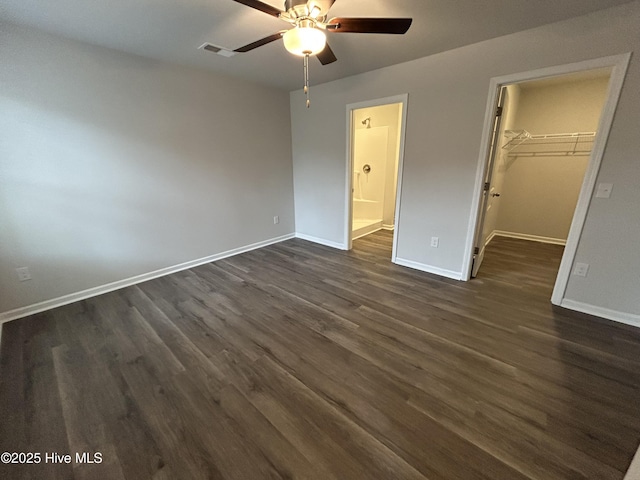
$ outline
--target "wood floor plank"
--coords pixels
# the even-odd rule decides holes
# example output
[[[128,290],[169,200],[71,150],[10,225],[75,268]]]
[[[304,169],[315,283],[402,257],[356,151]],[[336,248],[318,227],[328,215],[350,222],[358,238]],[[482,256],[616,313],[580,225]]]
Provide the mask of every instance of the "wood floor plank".
[[[59,339],[55,332],[55,320],[49,313],[45,312],[32,319],[31,322],[25,323],[23,333],[25,339],[23,356],[25,368],[25,399],[26,413],[25,422],[27,426],[27,444],[32,451],[43,452],[60,451],[66,453],[69,449],[67,441],[66,423],[63,414],[63,409],[60,396],[57,391],[57,385],[58,379],[51,350],[59,344]],[[67,465],[60,468],[52,468],[42,463],[31,468],[29,472],[36,478],[67,478],[71,472],[71,466]]]
[[[162,453],[143,420],[141,412],[119,371],[119,364],[124,358],[118,353],[120,348],[118,337],[106,335],[109,330],[108,324],[102,323],[98,316],[94,316],[91,326],[82,316],[72,315],[68,316],[58,314],[58,330],[63,341],[82,355],[81,357],[91,368],[83,379],[83,387],[99,399],[94,405],[105,427],[104,436],[113,440],[115,452],[124,476],[128,478],[153,478],[167,474],[170,479],[173,475],[171,467],[166,464]],[[94,311],[88,302],[84,306],[85,311]],[[78,400],[82,402],[85,396],[81,396]],[[105,342],[95,341],[100,338]],[[84,347],[89,346],[90,350]]]
[[[74,477],[80,479],[88,479],[102,477],[117,479],[125,478],[118,459],[113,441],[109,436],[101,411],[100,405],[105,404],[111,409],[114,405],[89,387],[91,383],[86,380],[92,377],[91,364],[84,353],[78,349],[72,349],[63,344],[53,348],[53,356],[59,393],[61,398],[67,433],[69,448],[61,453],[70,453],[75,457],[76,453],[89,453],[92,458],[97,451],[103,456],[103,462],[96,464],[73,464]]]
[[[313,463],[299,452],[295,445],[291,442],[250,403],[248,399],[238,391],[234,385],[229,385],[222,390],[221,404],[224,409],[242,428],[245,435],[253,438],[263,449],[270,462],[276,465],[284,478],[331,480],[336,478],[328,470],[324,469],[318,463]]]
[[[260,410],[285,434],[297,439],[297,443],[304,446],[302,451],[319,459],[315,454],[320,453],[324,465],[340,476],[345,475],[342,470],[346,469],[347,478],[373,478],[377,476],[382,478],[395,476],[399,478],[420,480],[425,478],[415,469],[330,405],[323,401],[307,387],[266,356],[253,364],[253,370],[256,374],[254,381],[258,387],[248,392],[250,400]]]
[[[26,377],[24,369],[23,350],[24,343],[23,336],[23,326],[27,322],[12,322],[2,325],[2,341],[0,349],[0,419],[0,451],[5,452],[16,452],[27,451],[29,445],[26,432],[26,409],[24,384],[30,380]],[[30,465],[11,464],[0,463],[0,478],[26,478]]]
[[[162,452],[163,456],[176,473],[178,478],[209,479],[223,479],[224,477],[207,447],[202,444],[202,438],[193,431],[198,424],[198,415],[186,408],[183,396],[174,388],[165,387],[155,376],[153,366],[147,363],[145,357],[140,357],[135,361],[120,366],[120,370],[136,404],[142,406],[143,419]]]
[[[499,480],[622,479],[640,441],[640,330],[551,306],[549,300],[563,247],[497,237],[489,245],[477,280],[459,282],[391,264],[392,233],[380,231],[355,241],[353,250],[346,252],[295,239],[166,276],[4,325],[0,350],[0,451],[52,450],[65,453],[101,451],[104,462],[92,465],[0,465],[0,478],[211,479],[318,479],[407,478],[439,480]]]

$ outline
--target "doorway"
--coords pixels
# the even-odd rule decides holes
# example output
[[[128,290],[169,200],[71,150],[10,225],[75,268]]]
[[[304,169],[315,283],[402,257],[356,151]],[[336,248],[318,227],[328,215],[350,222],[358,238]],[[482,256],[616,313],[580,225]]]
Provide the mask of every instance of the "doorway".
[[[406,95],[350,105],[347,106],[348,122],[348,140],[346,213],[345,236],[345,243],[351,250],[353,240],[366,236],[381,230],[392,232],[393,236],[391,258],[395,261],[395,250],[399,228],[400,194],[402,163],[404,147],[404,128],[406,113]]]
[[[589,203],[594,190],[596,176],[629,58],[622,55],[531,72],[509,81],[492,81],[495,87],[485,129],[488,133],[483,164],[484,170],[478,186],[481,193],[473,236],[473,248],[468,271],[471,278],[481,273],[486,248],[497,238],[501,239],[499,245],[517,245],[518,240],[524,251],[535,251],[535,245],[548,244],[560,245],[561,262],[559,257],[554,268],[557,273],[552,298],[552,303],[561,304]],[[497,252],[495,244],[489,251]],[[580,275],[579,268],[572,273]]]

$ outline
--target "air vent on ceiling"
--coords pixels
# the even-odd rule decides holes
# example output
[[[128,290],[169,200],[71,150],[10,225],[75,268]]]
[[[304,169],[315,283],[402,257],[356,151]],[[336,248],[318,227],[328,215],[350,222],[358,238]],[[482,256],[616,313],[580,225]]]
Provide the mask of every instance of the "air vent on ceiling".
[[[205,43],[198,48],[204,50],[226,57],[231,57],[237,54],[237,52],[218,46],[209,43]]]

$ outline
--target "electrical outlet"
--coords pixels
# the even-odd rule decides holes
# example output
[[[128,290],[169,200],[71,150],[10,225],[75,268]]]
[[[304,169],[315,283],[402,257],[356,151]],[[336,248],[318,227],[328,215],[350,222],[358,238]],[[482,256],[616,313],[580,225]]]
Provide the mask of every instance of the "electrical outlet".
[[[31,280],[31,275],[29,271],[28,267],[19,267],[21,268],[16,268],[16,273],[17,271],[18,278],[20,282]]]
[[[273,219],[273,223],[275,224],[279,224],[279,216],[274,216]]]
[[[574,275],[584,277],[586,277],[588,272],[589,266],[589,264],[583,263],[576,263],[575,266],[574,271]]]
[[[610,198],[612,192],[613,184],[609,183],[600,183],[597,188],[596,194],[596,198]]]
[[[439,237],[431,237],[431,241],[430,246],[434,248],[438,248],[439,244]]]

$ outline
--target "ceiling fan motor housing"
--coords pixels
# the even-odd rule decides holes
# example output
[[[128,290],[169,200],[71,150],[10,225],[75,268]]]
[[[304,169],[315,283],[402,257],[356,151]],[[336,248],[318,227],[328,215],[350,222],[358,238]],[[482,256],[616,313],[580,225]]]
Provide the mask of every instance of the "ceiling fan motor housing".
[[[308,17],[312,15],[312,11],[317,16],[321,11],[321,5],[314,1],[296,0],[285,0],[285,9],[288,14],[294,19],[304,17]]]
[[[285,10],[287,11],[298,6],[306,6],[308,1],[304,0],[285,0]]]

